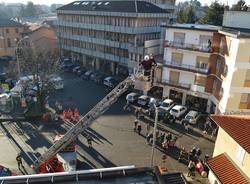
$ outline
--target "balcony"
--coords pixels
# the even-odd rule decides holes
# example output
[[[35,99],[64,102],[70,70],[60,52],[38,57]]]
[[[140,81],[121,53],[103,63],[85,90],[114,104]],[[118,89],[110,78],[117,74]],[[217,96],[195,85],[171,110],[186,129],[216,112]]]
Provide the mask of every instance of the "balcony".
[[[163,80],[161,81],[157,81],[155,82],[162,85],[166,85],[178,88],[187,89],[185,90],[190,90],[191,88],[191,84],[176,82],[177,81]]]
[[[207,53],[211,53],[212,51],[212,47],[207,44],[208,43],[200,45],[192,44],[182,43],[170,41],[165,41],[165,47],[171,47],[179,49],[183,49],[193,51],[195,51]]]
[[[170,68],[179,69],[177,70],[182,70],[190,72],[198,73],[206,75],[209,74],[209,69],[205,68],[195,67],[197,66],[183,64],[178,62],[170,61],[164,61],[163,64],[163,66]]]

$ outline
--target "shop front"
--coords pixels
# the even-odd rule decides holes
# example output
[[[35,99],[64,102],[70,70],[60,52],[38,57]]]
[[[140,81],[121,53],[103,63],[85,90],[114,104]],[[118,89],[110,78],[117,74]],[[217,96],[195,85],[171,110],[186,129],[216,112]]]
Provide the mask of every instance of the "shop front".
[[[203,112],[206,112],[207,108],[208,99],[203,98],[187,94],[185,104],[189,109],[192,109]]]
[[[182,104],[183,94],[183,92],[178,91],[171,89],[170,88],[169,97],[169,98],[173,100],[174,102],[178,104]]]

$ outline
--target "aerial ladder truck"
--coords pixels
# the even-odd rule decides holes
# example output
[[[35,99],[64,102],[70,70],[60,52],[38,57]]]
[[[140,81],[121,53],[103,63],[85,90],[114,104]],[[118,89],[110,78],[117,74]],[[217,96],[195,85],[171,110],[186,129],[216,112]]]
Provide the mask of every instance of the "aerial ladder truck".
[[[38,173],[55,172],[60,172],[62,167],[56,159],[56,154],[65,148],[77,139],[78,135],[88,128],[94,120],[95,120],[108,109],[111,105],[115,103],[120,96],[127,91],[129,87],[133,85],[135,89],[139,89],[143,91],[149,91],[152,86],[152,77],[148,76],[145,78],[141,72],[141,71],[137,70],[135,74],[126,78],[125,80],[121,82],[109,93],[98,103],[85,115],[67,132],[46,151],[40,156],[34,164],[34,169],[36,169]],[[51,169],[46,169],[49,165]]]

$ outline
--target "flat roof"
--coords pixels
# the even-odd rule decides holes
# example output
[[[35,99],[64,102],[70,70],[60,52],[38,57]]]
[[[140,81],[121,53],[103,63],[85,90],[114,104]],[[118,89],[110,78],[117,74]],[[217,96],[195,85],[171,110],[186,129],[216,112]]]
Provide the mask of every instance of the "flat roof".
[[[205,24],[173,24],[171,25],[162,26],[164,27],[171,28],[180,29],[198,30],[203,31],[210,31],[214,32],[219,30],[222,28],[219,26],[217,26]]]

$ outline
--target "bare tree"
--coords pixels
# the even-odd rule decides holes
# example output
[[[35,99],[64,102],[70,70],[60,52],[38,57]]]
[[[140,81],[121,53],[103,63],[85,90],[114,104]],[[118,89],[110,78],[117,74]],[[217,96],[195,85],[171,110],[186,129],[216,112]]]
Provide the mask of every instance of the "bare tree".
[[[37,104],[42,113],[43,110],[44,112],[45,103],[45,99],[47,95],[52,88],[51,84],[49,79],[54,75],[57,75],[59,71],[57,66],[58,54],[56,53],[49,53],[51,52],[45,53],[37,52],[33,45],[31,41],[26,41],[28,42],[25,42],[17,48],[17,57],[19,64],[20,69],[19,70],[19,75],[28,77],[32,83],[32,84],[36,89]],[[25,94],[28,91],[24,91]]]

